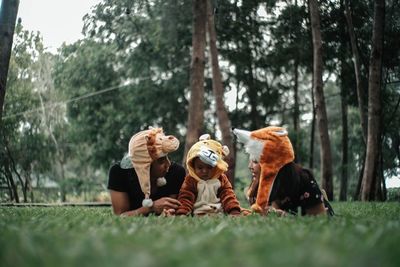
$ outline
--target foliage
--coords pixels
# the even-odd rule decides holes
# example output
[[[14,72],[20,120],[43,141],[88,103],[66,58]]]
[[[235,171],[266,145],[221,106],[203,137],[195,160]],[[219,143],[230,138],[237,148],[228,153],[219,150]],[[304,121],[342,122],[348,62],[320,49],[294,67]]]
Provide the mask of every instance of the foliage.
[[[0,130],[0,154],[0,170],[1,182],[4,187],[5,175],[8,179],[13,179],[15,183],[23,188],[25,202],[26,200],[26,186],[31,183],[32,177],[39,173],[44,173],[50,169],[50,165],[53,149],[43,130],[41,117],[35,112],[31,113],[25,113],[26,110],[39,107],[40,103],[35,86],[35,80],[39,80],[39,74],[37,70],[37,65],[43,47],[40,35],[29,32],[23,29],[22,25],[18,24],[16,28],[14,41],[9,70],[7,87],[8,86],[4,107],[2,126]],[[7,169],[12,171],[10,174]]]
[[[393,201],[400,202],[400,188],[390,188],[388,189],[387,200],[389,201]]]
[[[256,215],[245,217],[153,217],[127,217],[123,218],[112,215],[109,208],[79,208],[75,207],[31,208],[0,207],[0,260],[3,266],[80,266],[195,266],[306,266],[399,266],[397,243],[400,237],[400,224],[398,216],[400,207],[397,203],[333,203],[337,215],[331,219],[319,217],[286,217],[282,218],[271,215],[264,217]]]
[[[10,165],[5,147],[6,141],[16,163],[15,180],[20,176],[22,180],[56,180],[71,195],[93,186],[95,191],[106,184],[108,167],[126,153],[129,140],[132,134],[149,126],[162,126],[166,133],[176,135],[182,143],[178,152],[170,155],[174,161],[182,162],[189,95],[189,69],[191,57],[192,1],[174,0],[103,0],[84,17],[83,39],[61,48],[54,56],[44,50],[40,34],[24,31],[20,23],[16,29],[1,131],[0,162],[0,184],[6,186],[6,166]],[[288,128],[292,142],[298,144],[296,153],[298,161],[307,167],[310,148],[312,100],[311,95],[312,49],[306,1],[221,1],[213,1],[214,7],[220,61],[230,118],[234,127],[252,130],[271,124],[280,124]],[[326,98],[333,158],[335,192],[339,192],[342,124],[340,117],[340,91],[345,92],[348,106],[349,148],[349,196],[354,194],[365,150],[360,127],[353,66],[341,1],[324,0],[320,2],[322,32],[324,45],[324,93]],[[386,1],[387,7],[385,26],[385,50],[383,64],[383,104],[382,171],[386,177],[398,176],[400,159],[399,146],[399,68],[400,64],[399,33],[399,1]],[[371,29],[373,14],[373,1],[357,1],[350,2],[353,13],[353,21],[361,57],[363,88],[367,89],[369,57],[371,46]],[[209,67],[207,64],[205,76],[205,113],[204,132],[209,132],[215,139],[219,136],[212,93]],[[291,121],[295,115],[294,100],[295,69],[299,70],[298,84],[300,131],[296,133]],[[247,184],[247,159],[238,158],[237,190],[241,191]],[[315,137],[314,162],[314,174],[319,180],[319,142]]]
[[[189,27],[190,16],[181,16],[177,14],[186,13],[190,7],[186,1],[141,1],[137,2],[125,1],[107,1],[98,5],[85,19],[84,31],[87,37],[84,41],[63,49],[57,72],[58,82],[70,97],[101,91],[102,89],[123,86],[104,94],[98,95],[84,101],[74,103],[69,107],[71,124],[76,125],[76,135],[90,146],[90,161],[94,167],[106,169],[111,161],[119,160],[126,151],[128,141],[132,134],[149,126],[162,126],[167,133],[178,133],[184,129],[185,113],[187,102],[185,95],[189,80],[187,71],[190,57],[189,49],[190,41]],[[180,157],[174,159],[180,161]]]

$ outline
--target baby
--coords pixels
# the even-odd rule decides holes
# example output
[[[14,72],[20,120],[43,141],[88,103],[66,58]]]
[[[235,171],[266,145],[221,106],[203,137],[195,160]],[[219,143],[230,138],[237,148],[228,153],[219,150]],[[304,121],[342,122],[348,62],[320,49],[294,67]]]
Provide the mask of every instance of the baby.
[[[238,215],[242,212],[239,203],[233,190],[230,182],[225,174],[228,168],[228,164],[222,159],[229,154],[229,150],[226,146],[222,146],[219,142],[212,140],[208,134],[200,136],[199,141],[192,146],[188,153],[186,163],[189,174],[185,178],[184,182],[180,190],[178,198],[181,204],[176,211],[176,215],[207,215],[220,213],[234,215]]]

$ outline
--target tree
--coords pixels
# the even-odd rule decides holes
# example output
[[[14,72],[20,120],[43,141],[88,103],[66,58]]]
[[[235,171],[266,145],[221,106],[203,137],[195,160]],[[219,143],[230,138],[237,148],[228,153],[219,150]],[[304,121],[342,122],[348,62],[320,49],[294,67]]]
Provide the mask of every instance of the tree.
[[[85,18],[84,33],[86,37],[82,47],[73,49],[65,55],[69,63],[64,76],[65,81],[70,84],[71,97],[111,87],[116,89],[87,100],[84,106],[84,114],[80,114],[81,121],[71,117],[85,132],[86,144],[93,149],[91,162],[95,168],[107,166],[103,163],[119,160],[126,151],[128,142],[132,134],[149,126],[162,126],[165,132],[175,134],[184,145],[187,115],[188,97],[190,88],[188,84],[191,46],[191,1],[159,0],[134,1],[128,0],[109,0],[98,5]],[[173,161],[182,161],[183,144],[176,153],[170,154]],[[101,127],[103,146],[96,146],[99,127]],[[72,74],[74,83],[69,82],[68,73]],[[74,93],[74,88],[81,88],[79,94]],[[91,112],[96,109],[97,113]]]
[[[333,199],[333,186],[332,169],[331,150],[328,129],[328,124],[325,101],[323,91],[323,86],[322,75],[323,71],[322,50],[322,43],[320,25],[320,19],[317,1],[315,0],[309,0],[309,6],[313,44],[313,57],[314,61],[313,68],[313,79],[314,85],[313,85],[316,102],[316,109],[317,121],[321,144],[321,162],[322,186],[326,191],[329,199]]]
[[[19,0],[8,0],[6,1],[2,1],[0,11],[0,124],[1,126],[2,115],[6,89],[7,81],[7,77],[12,46],[15,26],[19,3]]]
[[[368,126],[367,147],[365,165],[362,184],[361,195],[361,201],[367,201],[374,200],[376,196],[375,191],[377,185],[380,185],[380,180],[375,180],[379,178],[378,171],[381,143],[381,91],[382,69],[383,48],[384,32],[385,10],[385,0],[374,0],[374,18],[372,38],[372,49],[370,59],[368,90],[369,94],[368,101]]]
[[[4,115],[1,128],[0,151],[0,176],[4,175],[8,180],[7,186],[12,187],[13,194],[10,194],[10,200],[18,202],[17,186],[23,192],[23,201],[28,201],[29,192],[33,200],[33,194],[31,190],[32,177],[34,177],[38,174],[44,174],[51,169],[52,151],[42,130],[41,123],[41,118],[37,114],[39,104],[39,100],[36,93],[35,83],[40,77],[37,71],[37,63],[40,47],[43,47],[40,35],[25,31],[20,23],[18,23],[15,30],[15,38],[10,59],[7,87],[9,88],[4,104]]]
[[[188,112],[187,132],[185,145],[184,160],[190,148],[198,139],[202,130],[204,118],[204,79],[205,57],[206,33],[207,9],[207,1],[203,0],[193,0],[193,24],[192,45],[193,49],[192,54],[190,84],[191,91]]]
[[[227,175],[233,187],[234,185],[235,155],[235,149],[232,138],[231,133],[231,123],[228,114],[227,109],[224,103],[224,90],[223,86],[222,77],[219,65],[217,43],[217,36],[215,28],[213,8],[212,7],[212,2],[208,0],[207,7],[207,22],[209,38],[209,49],[211,61],[212,73],[212,82],[213,90],[215,98],[216,110],[218,121],[219,127],[221,131],[222,135],[222,140],[223,144],[229,148],[230,152],[228,156],[225,159],[229,166],[229,171],[228,169]]]
[[[360,117],[362,127],[363,139],[365,143],[367,139],[367,115],[365,109],[366,109],[365,98],[366,98],[361,76],[362,76],[361,72],[360,57],[357,44],[356,37],[353,24],[352,15],[350,7],[349,0],[344,0],[345,11],[345,15],[347,23],[347,27],[351,45],[353,56],[354,69],[356,81],[357,95]]]
[[[344,13],[342,10],[339,22],[340,33],[340,47],[339,49],[340,53],[339,57],[340,61],[340,81],[341,79],[340,88],[341,109],[342,125],[342,138],[341,173],[340,186],[339,199],[341,201],[347,201],[348,175],[348,102],[347,98],[348,92],[348,85],[347,80],[348,75],[346,75],[347,71],[346,56],[346,44],[345,32]],[[340,9],[343,10],[343,0],[340,4]]]

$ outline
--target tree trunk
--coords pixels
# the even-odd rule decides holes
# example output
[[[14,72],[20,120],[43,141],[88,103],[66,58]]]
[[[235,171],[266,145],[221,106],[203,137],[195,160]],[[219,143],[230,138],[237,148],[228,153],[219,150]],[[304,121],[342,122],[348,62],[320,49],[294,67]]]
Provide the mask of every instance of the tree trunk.
[[[360,200],[361,198],[361,187],[363,178],[363,174],[365,166],[365,156],[366,158],[365,150],[363,154],[361,157],[360,164],[359,164],[361,167],[358,177],[358,179],[355,193],[354,194],[354,200]]]
[[[191,66],[191,78],[190,80],[191,92],[188,111],[188,122],[186,140],[183,160],[185,165],[186,155],[191,146],[197,141],[202,131],[204,118],[204,80],[205,58],[206,32],[206,27],[207,1],[201,0],[193,0],[193,25],[192,46],[193,50]]]
[[[340,37],[340,57],[339,55],[341,68],[340,71],[340,86],[341,106],[342,128],[342,141],[341,174],[341,178],[339,198],[340,201],[347,201],[348,176],[348,112],[347,97],[348,93],[346,80],[347,82],[348,78],[346,66],[347,66],[345,57],[346,53],[346,48],[347,40],[345,32],[345,24],[346,24],[343,11],[344,7],[343,0],[341,0],[340,5],[341,13],[339,25]]]
[[[12,195],[11,201],[14,200],[15,200],[16,203],[19,203],[19,197],[18,193],[17,186],[13,178],[13,176],[10,167],[10,161],[7,161],[7,165],[5,167],[6,176],[10,185],[10,190],[11,190],[13,194]]]
[[[19,0],[7,0],[2,2],[0,10],[0,126],[1,124],[3,107],[5,96],[9,63],[12,47],[14,31],[18,9],[19,4]]]
[[[9,178],[10,184],[11,184],[15,199],[16,203],[20,203],[17,187],[17,185],[14,180],[12,172],[13,173],[14,172],[18,179],[21,185],[22,191],[24,196],[24,200],[26,200],[26,196],[24,191],[23,188],[24,184],[20,175],[17,170],[15,166],[15,162],[10,151],[8,143],[6,139],[4,139],[4,148],[7,155],[6,171]]]
[[[248,93],[250,108],[250,129],[258,129],[262,127],[264,127],[265,126],[261,124],[259,117],[260,112],[256,109],[259,104],[258,99],[258,88],[256,88],[254,80],[253,62],[251,49],[248,47],[250,46],[249,42],[247,42],[247,46],[245,49],[247,57],[247,64],[245,65],[247,68],[248,73],[246,76],[248,80],[247,79],[248,89]]]
[[[342,201],[346,201],[347,199],[348,177],[348,117],[348,113],[347,100],[346,96],[347,94],[343,84],[341,86],[341,103],[342,125],[342,159],[341,178],[340,191],[339,200]],[[342,81],[343,79],[343,75],[342,75]],[[343,66],[344,62],[342,62]]]
[[[294,89],[293,87],[294,93],[294,103],[293,120],[293,124],[294,132],[295,136],[293,146],[295,150],[295,161],[299,163],[302,160],[299,158],[300,152],[299,154],[300,146],[300,128],[299,123],[300,125],[300,121],[299,117],[300,117],[298,93],[299,85],[298,87],[299,73],[299,60],[297,55],[295,56],[294,65]]]
[[[380,158],[380,167],[379,171],[381,179],[381,186],[382,184],[381,190],[382,188],[381,195],[381,201],[386,201],[387,199],[387,191],[386,184],[384,176],[383,159],[383,154],[381,149]]]
[[[374,186],[377,175],[379,161],[381,133],[381,87],[382,65],[383,42],[385,11],[385,0],[375,0],[374,7],[374,21],[372,39],[372,49],[370,59],[368,91],[369,95],[368,100],[368,122],[367,145],[365,165],[362,184],[361,195],[361,201],[367,201],[374,200],[375,198],[374,194],[375,190]]]
[[[361,64],[354,28],[352,18],[352,14],[350,9],[349,0],[345,0],[345,15],[347,23],[348,31],[349,36],[353,55],[353,59],[355,75],[356,80],[357,96],[359,108],[360,118],[363,136],[364,144],[367,140],[367,118],[366,105],[365,101],[366,97],[365,91],[362,85]]]
[[[208,0],[207,7],[207,15],[208,19],[207,21],[209,37],[209,45],[211,61],[212,71],[212,80],[213,92],[215,97],[216,105],[216,110],[218,121],[219,127],[221,131],[222,135],[222,140],[223,144],[229,147],[230,153],[225,159],[229,166],[227,173],[227,175],[233,187],[234,185],[234,181],[235,159],[233,141],[231,134],[231,123],[228,114],[227,110],[224,103],[224,91],[221,72],[219,67],[218,52],[216,43],[217,37],[215,27],[213,10],[211,1]]]
[[[312,87],[311,88],[311,92],[312,110],[312,116],[310,138],[310,143],[309,162],[309,168],[312,169],[313,169],[314,157],[314,149],[315,131],[316,112],[315,110],[314,91]],[[313,81],[312,79],[312,83],[313,85]]]
[[[316,100],[316,107],[317,125],[319,130],[321,145],[321,164],[322,184],[322,188],[326,190],[327,196],[331,201],[333,198],[332,165],[332,160],[330,142],[328,130],[328,123],[323,88],[322,74],[323,70],[322,53],[322,42],[320,26],[320,18],[317,1],[315,0],[309,0],[309,4],[312,36],[313,42],[313,74],[314,86],[313,84]]]

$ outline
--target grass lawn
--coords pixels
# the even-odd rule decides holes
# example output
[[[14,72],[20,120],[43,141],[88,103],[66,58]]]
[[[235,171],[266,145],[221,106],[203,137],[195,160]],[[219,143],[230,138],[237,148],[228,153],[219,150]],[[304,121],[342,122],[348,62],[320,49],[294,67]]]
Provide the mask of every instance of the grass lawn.
[[[332,219],[317,217],[286,217],[282,218],[271,215],[264,217],[253,215],[246,217],[154,217],[128,217],[122,218],[112,215],[110,208],[52,207],[47,208],[29,207],[0,207],[0,267],[37,266],[93,266],[97,267],[106,266],[234,266],[242,267],[261,266],[316,266],[320,267],[333,266],[400,266],[400,203],[368,203],[352,202],[350,203],[332,203],[337,215]]]

